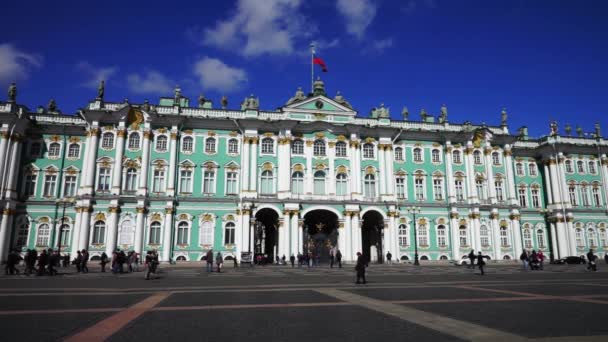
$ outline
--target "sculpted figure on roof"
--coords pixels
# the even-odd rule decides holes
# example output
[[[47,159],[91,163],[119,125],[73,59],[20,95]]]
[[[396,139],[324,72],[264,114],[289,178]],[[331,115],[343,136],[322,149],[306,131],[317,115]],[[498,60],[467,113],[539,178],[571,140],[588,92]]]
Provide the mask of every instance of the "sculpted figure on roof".
[[[17,90],[16,84],[14,82],[9,86],[8,93],[8,101],[11,102],[16,102]]]
[[[347,107],[352,109],[352,107],[348,101],[341,95],[340,91],[339,90],[334,98],[335,101],[340,104]]]
[[[302,87],[298,87],[296,91],[294,96],[288,100],[287,105],[291,105],[291,104],[299,102],[307,98],[301,88]]]

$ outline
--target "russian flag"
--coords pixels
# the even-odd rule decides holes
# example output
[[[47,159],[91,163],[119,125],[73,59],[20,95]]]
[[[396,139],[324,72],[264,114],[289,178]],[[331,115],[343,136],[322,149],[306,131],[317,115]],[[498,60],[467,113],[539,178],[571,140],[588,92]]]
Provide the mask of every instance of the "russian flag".
[[[314,57],[313,60],[313,64],[316,64],[321,66],[323,72],[328,72],[328,71],[327,67],[325,63],[322,59],[318,57]]]

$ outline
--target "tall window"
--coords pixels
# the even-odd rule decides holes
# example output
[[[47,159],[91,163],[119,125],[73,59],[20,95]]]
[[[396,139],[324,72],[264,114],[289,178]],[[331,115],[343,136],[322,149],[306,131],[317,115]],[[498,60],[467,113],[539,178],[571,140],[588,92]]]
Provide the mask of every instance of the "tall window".
[[[605,230],[607,229],[600,229],[599,232],[599,237],[600,245],[604,247],[608,246],[608,232]]]
[[[28,245],[29,225],[28,223],[24,223],[20,225],[17,231],[17,235],[15,243],[15,247],[20,250],[23,247]]]
[[[101,167],[99,168],[98,181],[98,187],[97,187],[99,192],[106,192],[110,190],[111,182],[110,183],[111,173],[111,169],[107,167]]]
[[[479,165],[483,164],[482,163],[481,152],[479,150],[475,150],[473,153],[473,156],[474,164]]]
[[[139,133],[135,132],[134,132],[130,134],[128,142],[128,149],[139,149],[140,143],[140,137]]]
[[[317,195],[321,195],[325,194],[325,172],[321,171],[316,171],[314,174],[314,194]]]
[[[461,152],[458,150],[454,150],[452,153],[452,155],[453,163],[458,164],[460,164],[462,162],[461,157]]]
[[[43,193],[44,197],[53,197],[55,196],[55,192],[57,179],[57,175],[53,174],[47,174],[45,177],[44,191]]]
[[[447,243],[447,237],[446,230],[445,226],[441,225],[437,227],[437,239],[438,247],[446,247]]]
[[[588,164],[588,169],[590,174],[596,174],[596,162],[594,161],[589,161]]]
[[[516,163],[516,172],[517,176],[524,176],[524,171],[523,164],[521,163]]]
[[[71,234],[70,226],[66,224],[65,224],[60,227],[61,234],[61,238],[60,243],[62,247],[65,246],[69,246],[70,244],[71,239],[70,232]]]
[[[163,135],[160,135],[156,137],[156,150],[159,152],[166,152],[167,150],[167,136]]]
[[[48,156],[51,157],[59,157],[61,147],[59,143],[54,142],[49,145]]]
[[[231,222],[230,222],[225,225],[224,239],[224,244],[227,245],[234,245],[235,241],[235,224]]]
[[[273,172],[268,170],[266,170],[262,172],[261,177],[261,193],[264,194],[272,194],[274,193],[273,184]]]
[[[340,142],[337,142],[335,146],[335,153],[336,157],[346,157],[347,155],[347,146],[345,142]]]
[[[49,246],[50,234],[50,229],[48,224],[41,224],[38,228],[38,232],[36,242],[36,246],[44,247]]]
[[[456,200],[459,202],[463,202],[464,200],[464,194],[463,181],[460,179],[456,179],[454,183],[455,184]]]
[[[30,155],[34,157],[36,157],[40,156],[41,152],[41,143],[37,142],[32,142],[30,146]]]
[[[298,171],[297,171],[292,174],[292,193],[295,194],[302,194],[303,192],[303,173]]]
[[[149,240],[149,244],[152,245],[156,245],[160,244],[161,238],[161,226],[160,222],[155,221],[151,223],[150,227]]]
[[[403,149],[400,147],[396,147],[394,150],[394,157],[396,161],[403,161]]]
[[[28,197],[31,197],[35,196],[36,189],[37,175],[35,174],[27,174],[25,177],[24,191],[24,195]]]
[[[204,221],[202,225],[200,233],[200,244],[205,245],[213,245],[214,230],[213,223],[210,221]]]
[[[424,180],[421,176],[420,178],[415,178],[415,199],[418,201],[423,201],[424,199]]]
[[[584,168],[584,164],[583,161],[577,161],[577,172],[579,173],[583,173],[585,172]]]
[[[571,160],[566,160],[565,163],[565,168],[567,173],[571,173],[575,172],[573,170],[573,165]]]
[[[400,225],[399,226],[398,231],[399,245],[403,247],[406,246],[408,246],[408,233],[406,225],[402,224]]]
[[[488,229],[486,225],[481,225],[480,228],[480,238],[481,246],[484,247],[489,247],[490,245],[489,233]]]
[[[497,202],[503,202],[504,200],[503,184],[502,180],[497,180],[494,182],[496,195]]]
[[[418,243],[421,246],[428,246],[428,230],[427,226],[423,224],[424,225],[417,225]]]
[[[80,149],[80,145],[76,143],[73,143],[69,145],[68,152],[68,158],[78,158],[79,156]]]
[[[105,240],[105,234],[106,226],[104,221],[96,221],[93,228],[92,244],[103,244]]]
[[[433,149],[431,153],[432,157],[432,162],[435,163],[440,163],[441,159],[440,158],[440,151],[436,149]]]
[[[443,183],[442,179],[438,178],[434,178],[433,181],[433,186],[434,200],[439,201],[443,200]]]
[[[570,184],[568,189],[570,201],[573,207],[579,205],[577,204],[576,187],[574,184]]]
[[[587,231],[587,235],[589,247],[597,247],[597,240],[595,230],[591,228],[590,227]]]
[[[296,155],[300,155],[304,154],[304,144],[302,140],[298,139],[297,139],[293,141],[292,146],[292,154]]]
[[[493,152],[492,155],[492,159],[493,165],[500,165],[500,158],[499,153],[495,152]]]
[[[600,190],[599,192],[599,187],[595,186],[592,190],[592,193],[594,204],[597,207],[601,207],[602,204]]]
[[[68,175],[63,179],[65,180],[64,185],[64,196],[67,197],[74,197],[76,194],[76,187],[77,189],[76,182],[76,176],[74,175]]]
[[[528,166],[529,170],[529,175],[531,176],[535,176],[537,175],[537,171],[536,164],[532,163],[531,162]]]
[[[480,201],[483,201],[487,199],[485,188],[485,181],[482,179],[477,179],[476,182],[476,188],[478,197]]]
[[[177,233],[177,244],[180,245],[186,245],[188,244],[189,230],[188,223],[184,221],[183,221],[178,224]]]
[[[226,194],[236,194],[238,193],[237,184],[237,173],[235,172],[228,172],[226,175]]]
[[[585,246],[585,244],[583,236],[583,230],[580,228],[576,228],[575,233],[576,243],[577,247],[582,248],[586,247]]]
[[[414,148],[413,151],[413,156],[414,162],[422,162],[422,150],[419,148]]]
[[[205,170],[203,176],[203,193],[206,194],[213,194],[215,189],[215,172],[212,170]]]
[[[589,196],[588,186],[584,185],[581,188],[581,193],[582,205],[584,206],[588,206],[590,205]]]
[[[205,153],[215,153],[216,151],[216,142],[215,138],[212,138],[210,137],[205,140]]]
[[[532,189],[531,192],[532,199],[532,203],[533,207],[538,208],[541,206],[540,203],[540,194],[538,189]]]
[[[137,185],[138,174],[137,170],[134,168],[128,168],[126,174],[126,179],[125,190],[131,192],[136,191],[138,184]]]
[[[228,141],[228,153],[231,154],[238,154],[238,140],[233,138]]]
[[[537,240],[538,248],[543,249],[545,248],[545,238],[544,229],[538,229],[536,234]]]
[[[375,176],[371,174],[367,174],[364,179],[364,186],[365,196],[368,198],[375,198],[376,196],[376,185]]]
[[[406,196],[405,177],[402,177],[400,176],[396,178],[396,190],[397,198],[404,199],[402,198],[406,198]]]
[[[193,137],[189,136],[187,136],[182,139],[182,151],[185,152],[193,152],[194,145],[194,141]]]
[[[526,229],[523,230],[523,235],[524,247],[525,249],[529,249],[533,248],[532,239],[531,230],[526,228]],[[501,229],[501,235],[502,233],[502,227]],[[502,241],[502,236],[501,239]]]
[[[313,152],[315,156],[325,156],[326,154],[326,146],[324,141],[320,139],[316,140],[315,139],[313,146]]]
[[[154,169],[153,180],[153,192],[157,193],[164,192],[165,190],[165,170],[160,169],[156,169],[155,171]]]
[[[347,175],[344,173],[338,173],[336,177],[336,195],[341,196],[346,195],[347,193]]]
[[[519,203],[521,207],[527,207],[527,192],[525,188],[519,188],[518,191]]]
[[[193,186],[192,177],[193,179],[191,170],[180,170],[180,193],[192,193],[192,184]]]
[[[107,132],[102,135],[102,145],[101,147],[105,149],[112,149],[114,145],[114,134],[110,132]]]
[[[261,149],[261,153],[264,154],[273,154],[274,152],[274,140],[271,138],[267,137],[262,140]]]
[[[363,145],[363,156],[364,158],[373,159],[374,157],[374,145],[370,143],[367,143]]]
[[[460,226],[459,229],[459,238],[460,246],[468,246],[468,234],[467,227],[465,226]]]
[[[501,226],[500,231],[501,247],[507,247],[509,246],[509,242],[508,231],[507,227],[502,227]]]

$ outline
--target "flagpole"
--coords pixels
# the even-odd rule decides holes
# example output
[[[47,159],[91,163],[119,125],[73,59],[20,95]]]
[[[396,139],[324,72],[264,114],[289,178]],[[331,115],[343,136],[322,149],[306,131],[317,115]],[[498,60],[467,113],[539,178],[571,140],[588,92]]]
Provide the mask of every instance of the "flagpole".
[[[315,92],[314,91],[314,62],[315,46],[314,42],[311,42],[310,46],[311,50],[311,93]]]

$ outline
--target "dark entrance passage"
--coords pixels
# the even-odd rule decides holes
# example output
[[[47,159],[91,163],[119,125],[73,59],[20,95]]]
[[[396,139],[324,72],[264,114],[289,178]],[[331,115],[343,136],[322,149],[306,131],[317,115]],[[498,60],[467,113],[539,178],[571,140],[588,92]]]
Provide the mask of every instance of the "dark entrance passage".
[[[303,240],[303,247],[304,253],[309,253],[309,255],[320,256],[320,262],[329,262],[330,251],[337,246],[338,236],[338,217],[333,212],[326,210],[315,210],[306,214],[304,218]]]
[[[383,263],[384,259],[383,244],[382,246],[384,221],[382,215],[376,211],[369,211],[362,217],[362,244],[363,256],[369,261],[374,262]]]
[[[255,216],[256,221],[253,228],[254,240],[254,249],[253,249],[255,260],[257,260],[257,256],[261,255],[264,263],[273,263],[275,259],[275,254],[278,241],[278,232],[277,230],[279,222],[279,215],[272,209],[265,208],[258,211]]]

